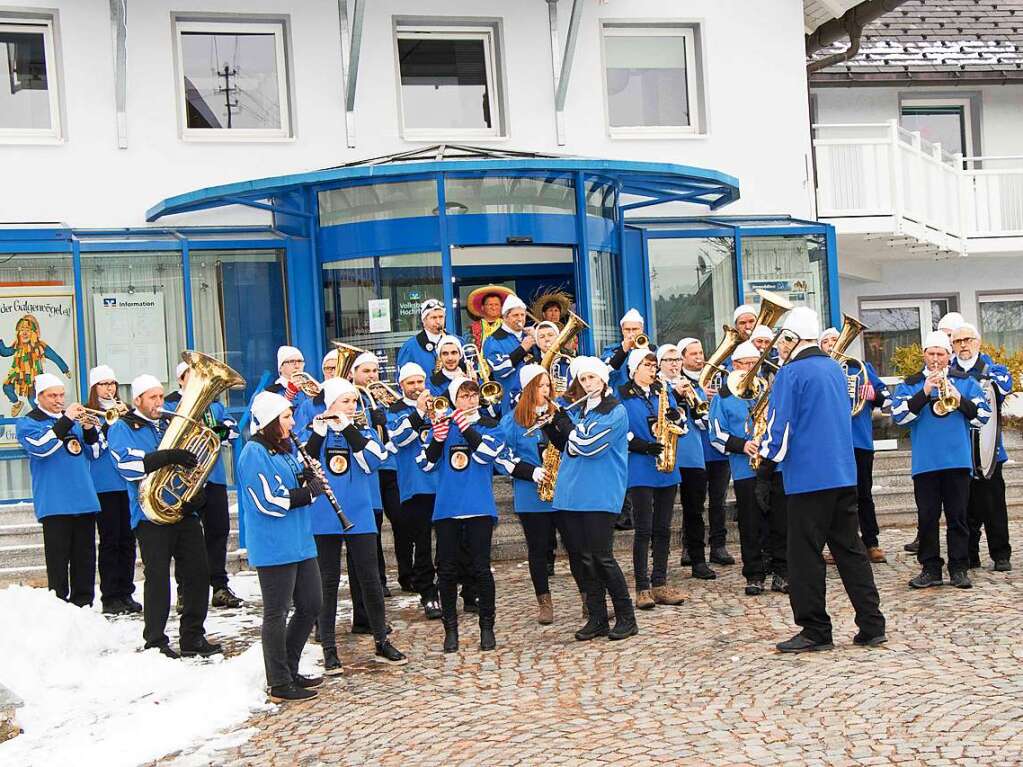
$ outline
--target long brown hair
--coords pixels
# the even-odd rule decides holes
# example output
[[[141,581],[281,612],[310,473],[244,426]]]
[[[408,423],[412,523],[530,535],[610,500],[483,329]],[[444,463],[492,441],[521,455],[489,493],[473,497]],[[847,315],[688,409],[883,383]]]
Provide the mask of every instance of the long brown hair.
[[[290,453],[292,445],[289,436],[285,431],[278,416],[269,424],[259,431],[266,443],[279,453]]]
[[[530,428],[535,424],[537,419],[536,408],[546,403],[539,393],[541,384],[544,379],[550,380],[546,372],[534,377],[522,390],[519,400],[514,411],[514,419],[521,427]]]

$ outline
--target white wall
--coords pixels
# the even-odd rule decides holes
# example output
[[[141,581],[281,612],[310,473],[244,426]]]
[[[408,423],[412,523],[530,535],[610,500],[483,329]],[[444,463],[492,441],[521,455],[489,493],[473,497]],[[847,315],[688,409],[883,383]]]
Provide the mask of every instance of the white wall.
[[[76,227],[143,226],[145,209],[166,197],[211,185],[330,166],[413,147],[399,137],[392,23],[393,15],[473,16],[503,20],[509,137],[496,146],[612,158],[659,160],[719,169],[740,178],[742,199],[724,212],[811,214],[806,174],[809,137],[803,50],[802,4],[787,0],[616,0],[607,4],[586,0],[567,103],[567,146],[556,145],[547,7],[545,0],[382,0],[368,4],[356,101],[356,149],[345,147],[336,0],[226,0],[213,4],[199,0],[149,0],[128,5],[128,149],[116,148],[112,51],[108,3],[104,0],[18,0],[17,6],[59,9],[66,142],[56,146],[0,145],[0,165],[8,182],[0,186],[0,221],[63,221]],[[281,142],[195,142],[178,139],[171,12],[208,12],[214,5],[218,13],[290,15],[294,139]],[[599,32],[600,18],[699,20],[703,22],[709,134],[681,140],[611,140],[605,128]],[[266,220],[252,211],[223,210],[173,219],[166,223],[245,223]],[[560,7],[563,40],[572,4],[564,0]]]

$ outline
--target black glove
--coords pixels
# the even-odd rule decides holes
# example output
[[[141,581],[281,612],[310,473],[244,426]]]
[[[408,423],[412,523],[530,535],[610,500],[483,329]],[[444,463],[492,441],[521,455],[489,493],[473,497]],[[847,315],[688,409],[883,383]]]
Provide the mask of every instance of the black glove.
[[[206,493],[201,489],[198,494],[190,500],[182,503],[182,510],[185,515],[188,515],[196,513],[203,509],[206,504]]]
[[[193,468],[198,465],[198,458],[192,453],[183,449],[154,450],[143,457],[143,465],[146,473],[151,473],[161,468],[173,465],[189,468]]]
[[[222,442],[228,439],[230,432],[230,428],[221,422],[212,427],[212,430]]]
[[[387,425],[387,415],[383,408],[380,408],[370,411],[370,422],[373,427],[383,427]]]
[[[655,457],[660,457],[665,447],[660,442],[650,442],[642,449],[644,454]]]
[[[309,489],[313,497],[317,497],[325,493],[325,487],[323,482],[319,477],[314,475],[306,481],[305,487]]]
[[[307,466],[302,469],[300,480],[303,485],[307,485],[318,478],[317,477],[315,470]]]
[[[755,499],[758,507],[762,512],[766,513],[770,511],[771,488],[771,479],[767,477],[759,476],[755,479],[754,491]]]

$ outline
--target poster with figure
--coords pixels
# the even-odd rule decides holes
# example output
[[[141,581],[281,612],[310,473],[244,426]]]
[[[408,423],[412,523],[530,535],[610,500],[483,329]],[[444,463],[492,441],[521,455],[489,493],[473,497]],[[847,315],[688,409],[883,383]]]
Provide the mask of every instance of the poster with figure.
[[[14,286],[0,286],[0,379],[3,385],[0,400],[0,418],[15,418],[27,414],[35,405],[35,378],[44,373],[55,374],[67,383],[67,401],[77,401],[77,341],[73,292],[68,287]],[[16,446],[15,425],[5,424],[0,429],[0,450]]]
[[[167,333],[163,292],[129,292],[96,293],[93,298],[95,337],[101,363],[111,366],[117,373],[121,382],[129,382],[142,373],[151,374],[166,385],[170,382],[167,355]]]

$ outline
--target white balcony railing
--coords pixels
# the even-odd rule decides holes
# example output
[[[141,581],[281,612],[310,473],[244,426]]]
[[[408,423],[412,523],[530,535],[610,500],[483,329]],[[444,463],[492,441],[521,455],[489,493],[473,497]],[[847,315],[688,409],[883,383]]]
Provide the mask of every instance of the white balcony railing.
[[[965,253],[972,238],[1023,236],[1023,157],[967,157],[947,153],[939,145],[924,140],[919,133],[905,130],[894,120],[885,123],[813,125],[816,162],[818,214],[821,219],[891,217],[890,232],[909,235],[943,249]]]

